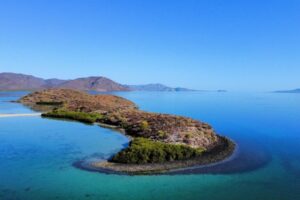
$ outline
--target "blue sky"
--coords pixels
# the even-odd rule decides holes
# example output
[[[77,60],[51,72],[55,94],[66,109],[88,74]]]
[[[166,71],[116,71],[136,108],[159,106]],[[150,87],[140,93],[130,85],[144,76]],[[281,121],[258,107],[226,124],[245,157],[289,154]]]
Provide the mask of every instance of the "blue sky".
[[[55,77],[60,78],[73,78],[94,75],[106,76],[116,81],[127,84],[150,83],[158,82],[172,86],[181,86],[199,89],[255,90],[264,91],[300,87],[300,0],[194,0],[144,0],[84,0],[80,1],[72,0],[42,0],[30,1],[0,0],[0,71],[6,71],[24,73],[47,78]]]

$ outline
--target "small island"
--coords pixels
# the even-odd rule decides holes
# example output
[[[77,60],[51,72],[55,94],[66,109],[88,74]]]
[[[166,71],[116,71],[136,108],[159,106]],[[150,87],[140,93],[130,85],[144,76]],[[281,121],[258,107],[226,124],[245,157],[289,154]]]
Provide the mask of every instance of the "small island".
[[[296,89],[288,90],[280,90],[274,92],[276,93],[300,93],[300,88]]]
[[[225,137],[216,134],[212,127],[206,123],[186,117],[166,114],[147,112],[138,109],[137,105],[128,100],[117,96],[104,94],[98,95],[93,95],[80,91],[69,89],[50,89],[30,93],[17,101],[36,110],[43,111],[42,117],[66,119],[74,120],[86,123],[97,123],[103,127],[118,129],[131,139],[129,146],[111,157],[109,160],[101,162],[92,162],[80,167],[95,170],[117,172],[131,174],[140,174],[163,173],[172,170],[213,163],[221,161],[230,156],[234,152],[235,145],[232,141]]]

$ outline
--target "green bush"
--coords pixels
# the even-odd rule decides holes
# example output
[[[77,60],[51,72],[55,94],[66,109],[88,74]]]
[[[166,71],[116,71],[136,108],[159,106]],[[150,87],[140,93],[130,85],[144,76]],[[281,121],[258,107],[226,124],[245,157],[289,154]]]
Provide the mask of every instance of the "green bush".
[[[160,139],[165,139],[169,136],[168,135],[165,131],[159,130],[157,133]]]
[[[146,130],[150,127],[149,126],[148,122],[144,120],[144,121],[141,122],[140,125],[141,130]]]
[[[130,143],[129,147],[116,154],[111,160],[112,162],[132,164],[160,163],[168,161],[183,160],[193,158],[201,155],[204,149],[198,148],[194,148],[184,145],[171,144],[167,144],[162,142],[154,141],[144,138],[136,138]]]
[[[46,113],[42,114],[43,117],[60,118],[69,119],[78,121],[86,123],[92,123],[96,122],[97,119],[101,119],[102,117],[102,115],[97,113],[88,113],[71,111],[61,110],[53,110],[53,111]]]

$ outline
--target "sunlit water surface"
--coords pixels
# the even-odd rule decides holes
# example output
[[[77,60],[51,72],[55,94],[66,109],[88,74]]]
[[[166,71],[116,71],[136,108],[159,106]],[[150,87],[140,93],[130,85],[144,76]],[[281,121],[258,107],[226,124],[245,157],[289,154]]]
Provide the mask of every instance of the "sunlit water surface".
[[[44,119],[39,117],[24,117],[0,118],[0,199],[6,200],[15,199],[27,200],[54,199],[114,199],[118,200],[127,199],[192,199],[225,200],[241,199],[246,200],[296,200],[300,198],[300,94],[246,93],[172,92],[121,92],[116,94],[136,102],[141,109],[150,111],[184,115],[210,123],[219,134],[232,138],[238,145],[238,151],[236,157],[229,162],[212,167],[188,170],[180,174],[149,176],[129,176],[99,173],[86,171],[73,167],[73,163],[81,159],[107,158],[127,145],[128,139],[117,132],[99,127],[75,122]],[[0,113],[29,113],[33,111],[19,104],[9,102],[17,99],[27,92],[0,92]]]

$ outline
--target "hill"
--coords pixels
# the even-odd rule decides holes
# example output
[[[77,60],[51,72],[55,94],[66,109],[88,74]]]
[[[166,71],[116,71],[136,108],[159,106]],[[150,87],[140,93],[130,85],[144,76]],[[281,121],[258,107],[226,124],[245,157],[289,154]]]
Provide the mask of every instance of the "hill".
[[[69,80],[63,80],[54,78],[52,79],[45,79],[29,75],[12,73],[0,73],[0,90],[36,90],[56,88],[61,88],[81,90],[89,91],[107,92],[114,91],[195,91],[190,89],[178,87],[174,88],[159,84],[131,85],[126,85],[118,83],[112,80],[102,76],[96,76],[86,77]]]
[[[45,80],[40,78],[35,77],[30,75],[19,74],[11,73],[0,73],[0,90],[34,90],[38,89],[43,88],[45,84]]]
[[[92,77],[80,78],[72,80],[48,79],[44,79],[36,77],[30,75],[11,73],[0,73],[0,90],[37,90],[53,88],[63,88],[83,90],[92,90],[101,92],[116,91],[127,91],[130,89],[119,84],[107,78],[99,76],[100,77]]]
[[[107,78],[103,77],[99,76],[101,77],[94,77],[80,78],[72,80],[66,81],[58,85],[57,88],[64,88],[82,90],[89,90],[102,92],[113,91],[128,91],[130,90],[126,87]]]

